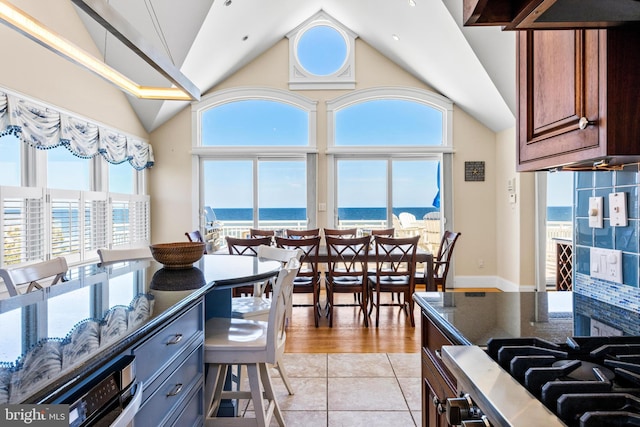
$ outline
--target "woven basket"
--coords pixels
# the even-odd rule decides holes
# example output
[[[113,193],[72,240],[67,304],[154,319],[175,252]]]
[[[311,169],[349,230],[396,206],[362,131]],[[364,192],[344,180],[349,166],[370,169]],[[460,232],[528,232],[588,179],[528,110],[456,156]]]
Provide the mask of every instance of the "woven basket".
[[[193,263],[199,260],[203,255],[206,244],[201,242],[176,242],[172,243],[163,243],[150,245],[151,254],[155,260],[162,264],[168,269],[180,269],[193,267]]]

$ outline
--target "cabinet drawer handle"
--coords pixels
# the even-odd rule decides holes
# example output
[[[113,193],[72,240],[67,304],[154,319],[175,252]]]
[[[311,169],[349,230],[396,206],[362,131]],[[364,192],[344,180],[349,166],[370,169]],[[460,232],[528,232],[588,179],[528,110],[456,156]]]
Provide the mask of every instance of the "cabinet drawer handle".
[[[579,129],[583,130],[587,128],[587,127],[591,125],[595,125],[596,123],[595,121],[591,121],[585,117],[581,117],[578,123]]]
[[[166,395],[168,397],[172,397],[177,395],[182,391],[183,385],[183,384],[179,383],[181,384],[176,384],[176,385],[173,390]]]
[[[438,359],[442,360],[441,350],[438,349],[434,351],[435,355]]]
[[[178,333],[165,344],[168,345],[173,345],[177,344],[182,340],[183,336],[183,335]]]

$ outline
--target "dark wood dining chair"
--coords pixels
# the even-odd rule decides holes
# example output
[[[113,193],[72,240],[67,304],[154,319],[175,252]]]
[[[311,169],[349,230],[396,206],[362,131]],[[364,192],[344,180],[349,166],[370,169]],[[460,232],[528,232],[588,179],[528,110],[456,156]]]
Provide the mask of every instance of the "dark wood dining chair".
[[[285,236],[289,238],[303,238],[320,237],[320,231],[319,227],[314,229],[303,230],[291,229],[285,229]]]
[[[226,239],[229,254],[233,255],[258,256],[258,249],[260,245],[265,245],[270,246],[272,241],[272,237],[250,238],[236,238],[227,236]],[[233,288],[233,297],[238,297],[244,295],[253,295],[255,286],[251,285],[249,286],[241,286]],[[264,294],[268,296],[271,288],[267,285],[264,290]]]
[[[200,231],[199,230],[195,230],[190,232],[185,232],[186,237],[187,237],[190,242],[197,242],[206,243]],[[207,254],[206,245],[205,247],[204,254]]]
[[[318,262],[318,256],[321,239],[319,236],[306,238],[302,237],[296,238],[275,237],[276,247],[287,249],[298,249],[302,251],[301,266],[294,281],[293,293],[310,293],[313,297],[312,304],[293,304],[293,307],[313,307],[315,327],[319,327],[320,309],[320,297],[321,275]]]
[[[371,236],[376,237],[374,236],[394,237],[395,237],[395,228],[387,228],[385,229],[372,229],[371,232]]]
[[[249,237],[252,238],[258,238],[269,237],[273,238],[275,235],[275,230],[271,230],[259,229],[250,228],[249,231]]]
[[[330,236],[342,238],[356,238],[357,236],[357,228],[341,229],[336,229],[324,228],[323,231],[325,236]]]
[[[404,238],[399,238],[376,236],[374,240],[376,266],[375,275],[368,277],[368,286],[370,304],[369,313],[375,308],[376,313],[375,322],[377,328],[379,326],[380,306],[397,306],[401,308],[409,319],[411,326],[415,328],[413,294],[415,290],[416,254],[420,236],[415,236]],[[381,293],[389,293],[391,297],[390,302],[382,302]],[[392,297],[398,295],[397,301]]]
[[[460,232],[453,232],[448,230],[444,232],[438,252],[437,256],[433,262],[433,282],[435,286],[435,289],[427,289],[427,291],[433,290],[437,292],[440,288],[444,293],[446,290],[446,282],[451,262],[451,258],[457,241],[461,234]],[[427,274],[427,270],[425,267],[425,274]],[[429,281],[426,281],[428,287]]]
[[[326,275],[327,307],[327,315],[329,319],[329,326],[333,327],[334,313],[334,307],[351,306],[359,307],[363,314],[365,327],[369,327],[369,315],[367,305],[367,261],[370,244],[370,237],[366,236],[358,238],[344,238],[329,235],[325,237],[328,259]],[[336,304],[333,296],[337,293],[353,293],[358,296],[352,304]]]

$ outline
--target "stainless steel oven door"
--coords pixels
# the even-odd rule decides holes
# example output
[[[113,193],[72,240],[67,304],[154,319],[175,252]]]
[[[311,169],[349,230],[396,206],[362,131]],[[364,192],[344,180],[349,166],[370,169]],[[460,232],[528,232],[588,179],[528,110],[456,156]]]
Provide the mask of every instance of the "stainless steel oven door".
[[[142,383],[135,380],[135,357],[131,355],[126,355],[113,360],[97,371],[83,379],[79,384],[50,403],[69,404],[69,421],[70,427],[125,427],[131,424],[141,404],[142,398]]]

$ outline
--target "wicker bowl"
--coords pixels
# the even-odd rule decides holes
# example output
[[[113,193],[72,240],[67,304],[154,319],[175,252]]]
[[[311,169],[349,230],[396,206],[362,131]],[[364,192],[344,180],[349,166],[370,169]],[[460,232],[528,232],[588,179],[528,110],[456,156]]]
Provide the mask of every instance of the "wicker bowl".
[[[201,242],[176,242],[172,243],[163,243],[150,245],[151,254],[156,261],[162,264],[168,269],[181,269],[193,267],[193,263],[199,260],[203,255],[206,244]]]

